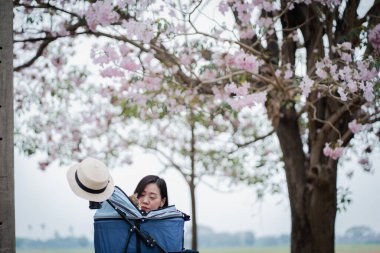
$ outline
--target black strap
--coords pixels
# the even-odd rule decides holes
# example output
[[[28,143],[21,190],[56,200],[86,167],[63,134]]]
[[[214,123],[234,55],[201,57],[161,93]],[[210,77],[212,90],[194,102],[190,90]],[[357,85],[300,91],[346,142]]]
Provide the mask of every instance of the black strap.
[[[109,181],[108,181],[106,186],[104,188],[100,189],[92,189],[85,186],[79,179],[77,174],[77,170],[75,173],[75,179],[79,187],[83,190],[89,193],[95,194],[99,194],[104,192],[106,189],[108,185]]]

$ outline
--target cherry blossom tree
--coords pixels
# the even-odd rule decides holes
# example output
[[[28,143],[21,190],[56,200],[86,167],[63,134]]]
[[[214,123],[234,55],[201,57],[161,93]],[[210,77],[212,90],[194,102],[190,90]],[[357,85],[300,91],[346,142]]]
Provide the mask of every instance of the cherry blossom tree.
[[[259,199],[266,191],[279,192],[281,188],[278,179],[269,180],[281,170],[279,152],[275,152],[276,146],[270,143],[274,141],[273,131],[259,137],[257,132],[261,128],[248,119],[255,117],[259,118],[258,112],[253,112],[249,110],[240,113],[238,118],[231,117],[226,111],[223,116],[218,111],[206,111],[202,108],[192,108],[189,104],[187,109],[178,114],[168,114],[159,120],[145,120],[145,122],[138,121],[135,127],[129,122],[129,130],[119,135],[130,146],[136,145],[157,156],[166,169],[174,169],[183,177],[189,188],[191,205],[192,240],[192,248],[196,249],[198,245],[197,234],[197,222],[196,187],[201,182],[219,191],[226,187],[230,188],[244,181],[256,189]],[[243,146],[253,145],[253,141],[259,143],[263,148],[259,148],[256,154],[253,154]],[[228,185],[224,187],[212,185],[206,180],[211,177],[216,178],[220,184],[227,181]],[[260,159],[260,153],[263,157],[268,156],[264,159]],[[124,115],[129,119],[133,115]]]
[[[128,157],[127,144],[120,136],[120,129],[125,129],[125,115],[134,114],[143,120],[160,120],[166,115],[186,115],[187,108],[195,108],[194,112],[211,111],[237,119],[245,109],[260,106],[266,107],[263,111],[271,125],[266,133],[274,132],[277,137],[286,176],[292,221],[291,252],[334,252],[334,229],[337,210],[337,179],[338,163],[350,148],[364,154],[371,152],[379,134],[379,82],[380,28],[379,20],[380,4],[377,0],[370,4],[357,0],[305,0],[281,1],[263,0],[241,1],[162,1],[134,0],[106,1],[15,1],[15,66],[17,85],[15,93],[16,113],[30,115],[18,124],[16,144],[29,154],[39,150],[47,150],[47,160],[40,163],[45,168],[51,161],[80,158],[91,153],[122,158]],[[90,37],[95,43],[91,50],[91,57],[100,76],[87,66],[73,67],[69,62],[76,54],[73,45],[82,44],[84,37]],[[253,155],[258,150],[248,145]],[[364,157],[361,163],[368,164]],[[237,149],[239,144],[231,142]]]

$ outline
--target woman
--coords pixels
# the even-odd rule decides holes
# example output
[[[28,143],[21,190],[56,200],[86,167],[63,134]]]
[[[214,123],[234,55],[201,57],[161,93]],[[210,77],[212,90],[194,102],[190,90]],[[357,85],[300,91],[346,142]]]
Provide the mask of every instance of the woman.
[[[161,178],[155,175],[148,175],[141,179],[136,188],[134,192],[134,195],[137,199],[140,210],[147,212],[169,206],[168,205],[168,198],[166,182]]]

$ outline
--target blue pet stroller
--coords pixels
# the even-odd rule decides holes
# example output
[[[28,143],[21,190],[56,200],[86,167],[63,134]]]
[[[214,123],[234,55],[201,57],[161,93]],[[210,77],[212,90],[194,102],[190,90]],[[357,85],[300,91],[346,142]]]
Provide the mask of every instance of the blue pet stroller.
[[[151,211],[147,213],[140,211],[131,200],[117,185],[112,195],[109,199],[102,203],[102,206],[96,212],[94,216],[94,234],[95,253],[185,253],[198,253],[198,251],[188,250],[184,250],[184,222],[190,220],[189,216],[177,210],[174,205],[162,209]]]

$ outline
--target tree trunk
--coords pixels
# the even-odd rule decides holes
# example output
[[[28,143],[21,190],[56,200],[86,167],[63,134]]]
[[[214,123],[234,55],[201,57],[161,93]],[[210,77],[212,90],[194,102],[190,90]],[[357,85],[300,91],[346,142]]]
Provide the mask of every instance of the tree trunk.
[[[192,224],[192,242],[191,247],[193,250],[197,250],[198,249],[197,230],[197,221],[196,212],[195,189],[195,185],[193,184],[191,185],[190,183],[189,188],[190,186],[191,204],[192,214],[191,218]]]
[[[191,138],[190,156],[191,160],[191,172],[189,185],[191,197],[192,218],[192,246],[191,246],[193,250],[198,250],[197,225],[196,213],[195,190],[195,175],[196,177],[195,170],[195,162],[196,156],[195,158],[196,152],[195,145],[196,139],[194,131],[195,131],[195,125],[194,114],[192,108],[190,108],[190,116]]]
[[[294,107],[288,108],[283,107],[281,111],[281,116],[277,125],[275,125],[276,132],[282,149],[289,195],[292,225],[291,234],[291,253],[334,253],[334,231],[336,211],[336,173],[337,163],[323,157],[317,159],[319,163],[310,167],[309,160],[304,154],[302,141],[298,124],[298,117]],[[310,156],[316,155],[321,156],[322,150],[318,152],[311,153]]]
[[[12,1],[1,0],[0,3],[0,253],[15,253],[15,218],[14,195],[14,166],[13,115],[13,10]]]

